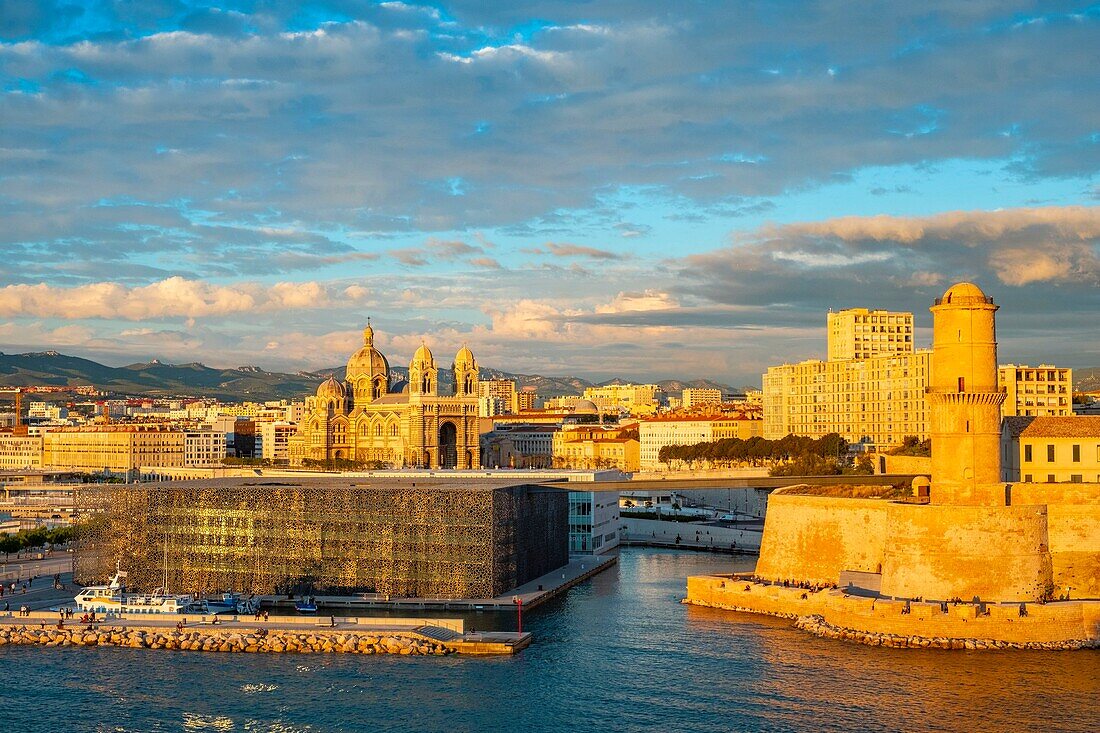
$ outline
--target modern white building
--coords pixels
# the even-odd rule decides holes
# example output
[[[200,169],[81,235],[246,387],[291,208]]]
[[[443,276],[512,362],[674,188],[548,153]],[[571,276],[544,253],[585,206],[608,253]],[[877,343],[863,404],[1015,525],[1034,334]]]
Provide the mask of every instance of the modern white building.
[[[289,461],[288,441],[297,431],[297,424],[285,421],[257,423],[259,438],[261,445],[260,449],[262,458],[277,461]]]
[[[184,430],[184,467],[196,468],[220,466],[226,455],[226,442],[225,433],[211,428],[198,428]]]

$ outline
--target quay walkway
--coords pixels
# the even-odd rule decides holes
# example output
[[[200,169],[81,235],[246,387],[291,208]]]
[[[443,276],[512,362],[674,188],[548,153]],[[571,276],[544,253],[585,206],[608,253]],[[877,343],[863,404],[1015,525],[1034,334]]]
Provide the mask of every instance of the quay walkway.
[[[522,585],[507,593],[491,598],[458,599],[450,598],[419,598],[395,597],[372,593],[340,596],[334,595],[314,595],[318,608],[350,608],[408,610],[477,611],[514,611],[516,606],[515,599],[521,599],[524,610],[534,608],[614,565],[618,562],[618,553],[613,551],[604,555],[575,557],[565,566]],[[294,606],[295,600],[282,596],[259,596],[261,606],[288,609]]]

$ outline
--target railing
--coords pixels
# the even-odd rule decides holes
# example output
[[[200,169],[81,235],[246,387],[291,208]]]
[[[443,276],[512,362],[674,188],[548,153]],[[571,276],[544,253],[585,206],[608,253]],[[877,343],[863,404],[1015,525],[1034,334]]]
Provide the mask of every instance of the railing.
[[[993,304],[993,298],[989,296],[975,296],[957,295],[947,299],[941,297],[934,300],[934,305],[951,304],[965,305],[978,304]]]

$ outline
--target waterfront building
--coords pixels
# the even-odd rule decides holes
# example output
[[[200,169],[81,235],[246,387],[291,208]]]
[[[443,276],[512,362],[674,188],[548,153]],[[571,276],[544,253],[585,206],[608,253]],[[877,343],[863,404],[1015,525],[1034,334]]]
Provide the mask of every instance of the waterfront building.
[[[655,415],[666,398],[661,386],[653,384],[615,384],[585,388],[583,399],[593,402],[602,413],[609,414],[625,413],[634,416]]]
[[[619,498],[618,492],[599,491],[585,492],[571,491],[569,495],[569,553],[575,555],[596,555],[608,552],[618,546],[620,541],[619,528],[620,523]]]
[[[687,410],[704,405],[719,405],[722,401],[722,393],[720,389],[697,388],[687,388],[682,391],[682,395],[680,407]]]
[[[553,434],[553,464],[555,468],[572,469],[596,469],[613,468],[630,474],[639,470],[640,448],[637,422],[619,425],[607,426],[599,424],[573,424],[563,426],[561,430]]]
[[[739,414],[735,415],[683,416],[656,417],[640,421],[638,425],[640,446],[639,467],[641,471],[655,471],[664,467],[659,458],[660,449],[667,446],[706,443],[731,438],[747,439],[761,435],[763,431],[763,421],[750,415]]]
[[[181,467],[185,466],[185,433],[179,429],[157,424],[121,424],[56,428],[43,433],[43,467],[51,468],[110,473],[126,473],[137,470],[142,465]]]
[[[291,464],[300,466],[306,461],[326,462],[348,460],[393,467],[459,468],[467,469],[480,467],[478,408],[478,367],[472,352],[465,345],[459,350],[452,364],[454,393],[445,397],[438,393],[438,366],[430,349],[424,343],[417,349],[409,366],[408,383],[391,384],[389,364],[385,356],[373,346],[374,329],[368,324],[364,332],[364,345],[349,359],[344,382],[331,377],[319,386],[315,396],[307,398],[305,414],[288,446]]]
[[[1073,397],[1072,369],[1043,364],[1037,367],[1022,365],[1008,364],[999,366],[998,371],[1000,385],[1006,389],[1006,398],[1002,406],[1003,416],[1068,416],[1073,414],[1072,395]]]
[[[827,360],[832,361],[867,359],[884,355],[905,354],[914,352],[913,314],[909,312],[895,312],[862,308],[851,308],[827,314]]]
[[[43,440],[41,436],[23,435],[7,432],[0,432],[0,470],[16,470],[42,467],[43,457]]]
[[[560,430],[560,425],[545,425],[526,423],[504,423],[496,426],[490,431],[481,435],[481,457],[483,468],[496,468],[549,469],[552,465],[554,437]]]
[[[1001,431],[1002,471],[1001,480],[1009,482],[1042,483],[1100,483],[1100,415],[1072,416],[1014,417],[1004,418]]]
[[[231,589],[249,593],[314,592],[320,594],[378,593],[396,597],[445,598],[495,598],[568,563],[568,490],[505,480],[456,481],[344,478],[333,476],[321,478],[288,477],[259,482],[254,478],[98,487],[79,493],[80,511],[99,511],[100,517],[81,534],[73,574],[84,585],[110,576],[119,558],[135,586],[149,588],[162,585],[165,546],[168,554],[169,585],[175,592],[208,593]]]

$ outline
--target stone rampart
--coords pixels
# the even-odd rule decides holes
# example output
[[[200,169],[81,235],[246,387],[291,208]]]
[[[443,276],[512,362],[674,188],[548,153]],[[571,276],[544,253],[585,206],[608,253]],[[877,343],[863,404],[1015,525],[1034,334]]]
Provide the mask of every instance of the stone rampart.
[[[880,572],[885,550],[888,501],[878,499],[847,499],[787,494],[781,489],[771,495],[756,573],[759,577],[774,580],[795,579],[812,583],[837,583],[841,570],[852,570],[874,573]]]
[[[1100,484],[1071,483],[1051,484],[1019,483],[1010,485],[1009,494],[1013,506],[1032,505],[1047,505],[1048,519],[1048,535],[1052,566],[1053,593],[1056,598],[1068,592],[1071,598],[1100,598]]]
[[[763,584],[735,576],[696,576],[688,579],[688,594],[684,603],[791,618],[817,616],[828,627],[846,632],[857,642],[882,644],[882,639],[907,639],[906,643],[884,644],[891,646],[937,646],[945,648],[1002,648],[1006,647],[1071,648],[1100,645],[1100,601],[1010,604],[948,604],[904,601],[853,596],[836,589],[817,591]]]
[[[1048,551],[1047,510],[1045,506],[994,507],[894,504],[887,511],[885,552],[883,561],[881,594],[885,596],[942,600],[957,598],[1003,601],[1037,601],[1048,591],[1051,580],[1050,556]]]

